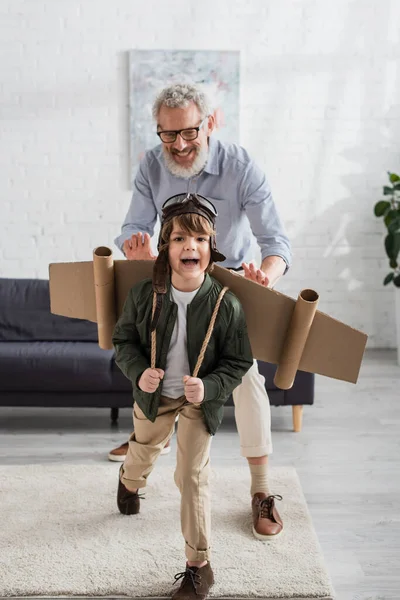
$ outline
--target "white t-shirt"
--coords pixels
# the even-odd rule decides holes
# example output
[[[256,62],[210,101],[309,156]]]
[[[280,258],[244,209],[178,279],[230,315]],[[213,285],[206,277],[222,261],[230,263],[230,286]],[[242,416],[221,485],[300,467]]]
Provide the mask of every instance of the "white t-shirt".
[[[177,290],[171,284],[171,294],[173,301],[177,304],[178,308],[177,317],[172,334],[168,353],[166,367],[162,387],[162,395],[175,399],[184,394],[184,385],[182,379],[184,375],[191,375],[188,359],[187,350],[187,308],[197,293],[199,288],[191,292],[185,292]]]

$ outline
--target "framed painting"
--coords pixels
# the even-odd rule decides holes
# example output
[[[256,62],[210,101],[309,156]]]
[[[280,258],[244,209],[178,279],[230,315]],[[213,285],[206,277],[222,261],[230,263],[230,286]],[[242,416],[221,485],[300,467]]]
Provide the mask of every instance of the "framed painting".
[[[150,149],[160,143],[156,133],[156,126],[152,117],[152,104],[158,92],[168,84],[181,82],[192,82],[200,84],[210,99],[212,110],[216,120],[216,130],[213,134],[223,141],[239,143],[239,111],[240,57],[239,51],[155,50],[132,50],[129,52],[130,128],[131,181],[133,181],[137,167],[146,150]]]

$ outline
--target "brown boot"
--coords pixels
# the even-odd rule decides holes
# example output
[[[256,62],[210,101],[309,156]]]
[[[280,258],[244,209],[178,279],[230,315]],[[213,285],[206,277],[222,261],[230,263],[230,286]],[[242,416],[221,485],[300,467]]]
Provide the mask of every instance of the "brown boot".
[[[128,490],[123,484],[120,479],[123,473],[123,468],[122,464],[119,473],[119,479],[117,495],[117,505],[119,510],[121,514],[128,515],[138,514],[140,510],[140,498],[144,497],[139,495],[138,491],[134,493]]]
[[[273,538],[279,535],[283,528],[283,524],[279,514],[275,506],[275,499],[282,500],[282,496],[278,495],[268,495],[264,493],[257,493],[253,496],[252,503],[253,527],[253,533],[256,538],[261,540],[265,540]]]
[[[172,596],[172,600],[205,600],[211,587],[214,583],[214,575],[209,562],[202,567],[189,567],[186,563],[186,570],[183,572],[175,575],[175,584],[180,578],[182,580],[180,587]]]

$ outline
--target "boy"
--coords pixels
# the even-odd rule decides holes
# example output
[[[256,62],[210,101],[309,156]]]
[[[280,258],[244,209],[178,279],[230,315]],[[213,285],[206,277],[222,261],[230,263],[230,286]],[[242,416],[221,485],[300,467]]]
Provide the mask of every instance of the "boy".
[[[113,335],[117,364],[132,383],[134,400],[134,432],[130,438],[128,454],[120,472],[117,500],[119,511],[124,514],[137,514],[140,507],[139,490],[145,487],[155,461],[174,430],[175,417],[179,415],[177,438],[177,464],[174,478],[181,495],[181,523],[187,561],[185,572],[174,577],[183,581],[173,596],[174,600],[203,600],[214,581],[210,558],[209,452],[211,439],[220,425],[226,400],[253,363],[243,310],[237,298],[209,275],[215,261],[222,261],[225,257],[216,249],[214,224],[217,213],[211,202],[195,194],[182,194],[168,199],[163,206],[161,230],[158,245],[159,253],[153,269],[153,279],[144,280],[131,289]]]

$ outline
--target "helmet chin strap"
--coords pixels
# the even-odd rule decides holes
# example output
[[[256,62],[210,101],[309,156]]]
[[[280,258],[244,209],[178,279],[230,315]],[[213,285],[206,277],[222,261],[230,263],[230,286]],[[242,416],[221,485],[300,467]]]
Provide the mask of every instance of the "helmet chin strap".
[[[166,285],[166,279],[170,272],[170,267],[168,257],[168,250],[163,248],[159,253],[154,263],[153,270],[153,287],[154,291],[158,294],[165,294],[167,290]]]

